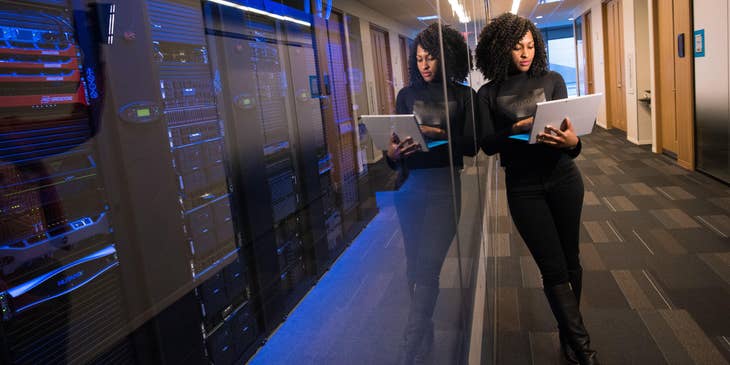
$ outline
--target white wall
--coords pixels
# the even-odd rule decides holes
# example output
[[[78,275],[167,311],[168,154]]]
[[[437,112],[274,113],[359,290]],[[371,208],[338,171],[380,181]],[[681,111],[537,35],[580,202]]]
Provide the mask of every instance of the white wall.
[[[593,68],[594,88],[596,93],[605,93],[604,51],[603,48],[603,32],[601,0],[588,0],[575,9],[572,15],[575,18],[590,10],[591,12],[591,23],[592,59],[588,62],[592,62]],[[606,107],[605,98],[599,110],[599,114],[597,120],[597,124],[605,128],[606,126]]]

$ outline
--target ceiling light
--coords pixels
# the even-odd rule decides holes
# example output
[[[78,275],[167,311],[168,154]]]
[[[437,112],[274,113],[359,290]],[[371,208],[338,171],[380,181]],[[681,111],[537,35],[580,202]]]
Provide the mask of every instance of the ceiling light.
[[[536,19],[541,19],[544,17],[542,16],[536,16]]]
[[[458,18],[460,23],[467,23],[471,20],[470,19],[466,12],[464,8],[459,2],[459,0],[448,0],[448,1],[452,8],[452,12],[456,14]]]
[[[229,1],[223,0],[207,0],[210,2],[234,8],[236,8],[245,12],[250,12],[280,20],[294,23],[309,27],[312,25],[308,22],[303,21],[286,16],[284,16],[272,13],[254,8],[237,4]]]
[[[510,11],[513,14],[517,14],[518,10],[519,10],[520,0],[513,0],[512,7]]]
[[[432,15],[428,16],[421,16],[417,17],[417,20],[422,21],[435,20],[439,18],[438,15]]]
[[[568,18],[569,21],[573,21],[575,19],[571,17],[572,18]]]

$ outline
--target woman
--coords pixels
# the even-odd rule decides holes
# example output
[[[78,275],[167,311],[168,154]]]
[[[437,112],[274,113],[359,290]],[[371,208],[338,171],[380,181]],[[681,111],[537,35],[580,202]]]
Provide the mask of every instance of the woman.
[[[508,204],[514,223],[540,269],[545,294],[559,326],[559,332],[563,354],[570,363],[597,364],[596,352],[590,349],[589,336],[582,321],[579,306],[582,283],[582,270],[579,260],[579,231],[584,189],[581,175],[573,160],[581,151],[581,143],[567,117],[558,128],[550,126],[538,135],[538,144],[532,144],[508,137],[530,131],[537,102],[567,98],[566,84],[559,74],[548,70],[545,45],[538,30],[530,20],[508,13],[493,20],[481,33],[476,51],[477,67],[490,82],[478,91],[479,114],[483,132],[480,145],[488,155],[500,153],[501,163],[505,170]]]
[[[401,363],[411,363],[421,357],[426,357],[432,346],[434,333],[432,318],[439,290],[439,274],[447,252],[456,233],[460,196],[459,170],[463,167],[462,155],[467,154],[473,156],[475,152],[473,99],[477,96],[471,88],[458,84],[466,79],[469,71],[469,53],[463,36],[457,31],[448,27],[433,24],[417,35],[412,46],[409,62],[410,84],[398,93],[396,107],[398,114],[415,114],[423,134],[430,142],[447,141],[451,142],[433,146],[426,152],[409,137],[403,138],[394,134],[387,155],[387,160],[390,166],[399,170],[400,175],[407,179],[396,196],[395,202],[403,237],[406,254],[408,287],[411,295],[408,322],[406,326]],[[439,31],[443,40],[443,52],[441,51]],[[444,88],[447,94],[444,99]]]

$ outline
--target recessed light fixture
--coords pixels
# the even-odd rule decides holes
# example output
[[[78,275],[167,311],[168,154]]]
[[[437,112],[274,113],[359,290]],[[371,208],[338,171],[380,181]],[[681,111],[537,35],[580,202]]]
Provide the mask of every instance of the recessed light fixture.
[[[452,12],[456,14],[458,18],[460,23],[467,23],[471,20],[468,15],[464,7],[459,1],[460,0],[448,0],[448,2],[451,6],[452,10]]]
[[[512,6],[510,12],[513,14],[517,14],[518,10],[519,10],[520,0],[513,0]]]
[[[421,16],[417,17],[417,20],[421,21],[434,20],[435,20],[439,18],[438,15],[431,15],[429,16]]]
[[[575,19],[571,17],[572,18],[568,18],[569,21],[573,21]]]
[[[544,17],[542,16],[536,16],[536,19],[541,19]]]

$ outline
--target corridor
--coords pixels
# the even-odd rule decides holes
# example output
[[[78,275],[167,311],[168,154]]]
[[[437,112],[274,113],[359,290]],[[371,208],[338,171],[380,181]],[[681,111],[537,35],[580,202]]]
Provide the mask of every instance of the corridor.
[[[683,170],[664,156],[653,154],[646,148],[629,144],[622,135],[596,127],[592,135],[584,137],[583,152],[576,160],[584,176],[585,195],[581,236],[581,260],[585,272],[581,311],[603,364],[727,364],[730,357],[730,247],[730,188],[700,173]],[[483,359],[492,359],[497,364],[559,364],[557,329],[542,291],[538,269],[507,215],[505,199],[500,201],[502,240],[497,240],[488,264],[489,283],[497,282],[497,290],[486,289],[492,296],[498,336],[485,340]]]
[[[583,153],[577,159],[584,177],[585,195],[581,240],[581,257],[585,271],[582,310],[594,344],[604,364],[727,364],[730,357],[730,259],[730,188],[704,175],[679,168],[667,158],[626,142],[620,134],[597,127],[592,135],[584,137]],[[395,363],[407,312],[407,298],[403,276],[402,242],[392,204],[392,192],[378,192],[380,213],[292,313],[252,360],[252,364],[285,363],[321,364],[325,363],[382,364]],[[556,325],[543,294],[538,270],[510,220],[502,185],[498,192],[498,232],[485,250],[490,253],[485,270],[488,284],[482,344],[482,363],[507,364],[560,364]],[[456,259],[453,248],[442,271],[442,291],[437,309],[434,363],[454,363],[454,346],[458,346],[459,324],[450,307],[460,305],[454,283]],[[340,309],[326,313],[320,310],[323,306]]]

